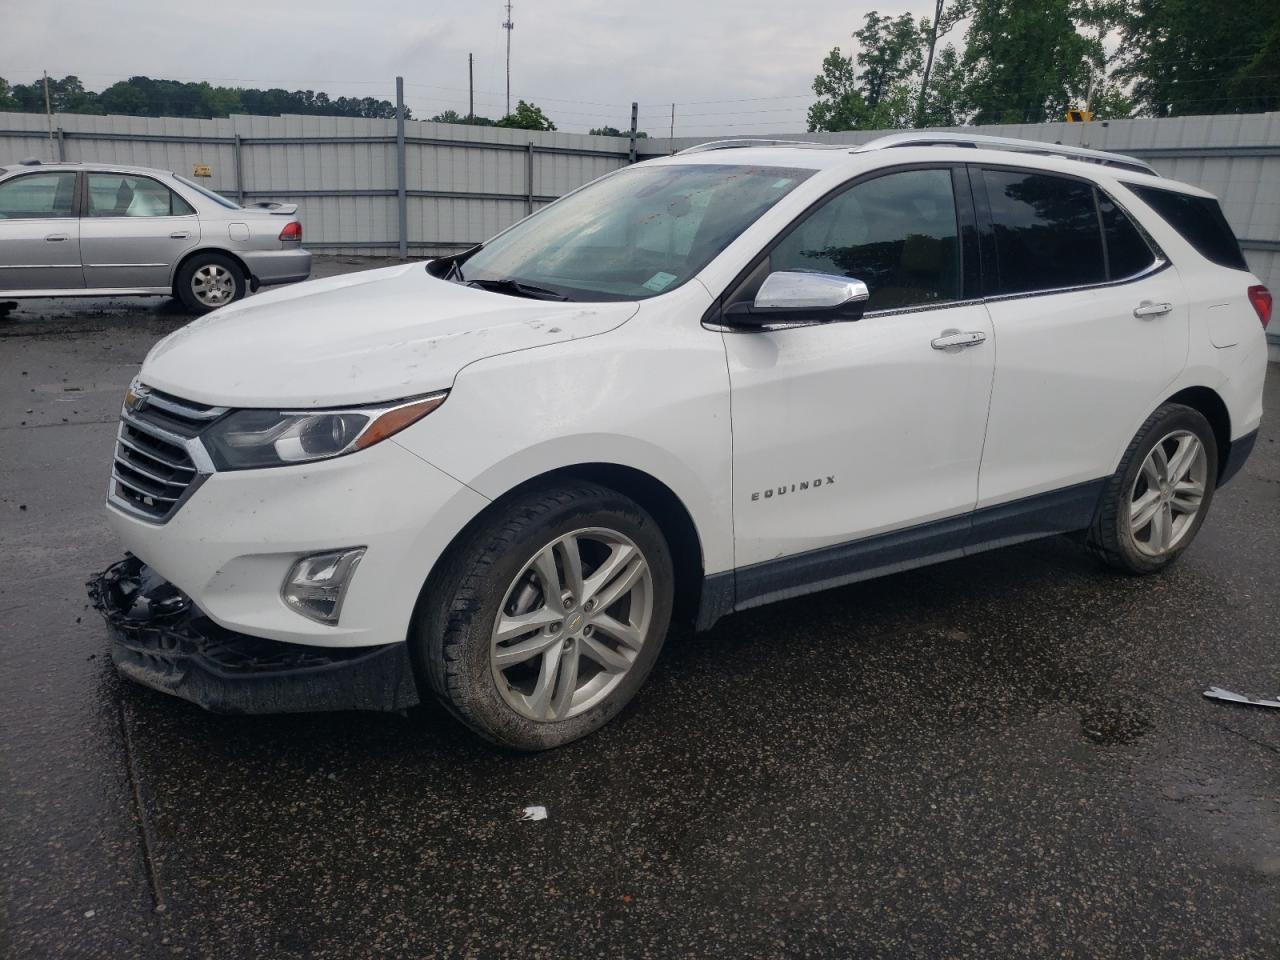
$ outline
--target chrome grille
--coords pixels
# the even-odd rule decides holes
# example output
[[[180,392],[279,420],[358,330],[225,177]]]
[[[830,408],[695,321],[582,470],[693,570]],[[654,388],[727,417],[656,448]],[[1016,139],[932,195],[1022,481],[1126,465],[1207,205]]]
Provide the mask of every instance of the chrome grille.
[[[165,522],[206,476],[211,468],[196,437],[206,427],[225,412],[226,408],[196,403],[142,387],[135,387],[131,396],[142,401],[128,403],[122,410],[112,474],[110,498],[116,505],[133,514],[154,522]]]

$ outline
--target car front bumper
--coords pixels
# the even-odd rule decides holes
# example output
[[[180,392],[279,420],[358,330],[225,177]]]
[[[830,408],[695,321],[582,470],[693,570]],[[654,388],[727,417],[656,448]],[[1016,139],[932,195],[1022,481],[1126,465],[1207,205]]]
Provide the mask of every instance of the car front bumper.
[[[277,641],[320,647],[374,646],[405,641],[416,603],[432,566],[457,534],[490,501],[413,454],[391,439],[350,455],[312,463],[263,469],[212,472],[163,524],[135,516],[108,500],[107,520],[126,549],[185,594],[206,617],[226,630]],[[330,625],[307,618],[286,604],[280,591],[295,562],[306,556],[359,546],[367,550],[347,584],[338,623]]]
[[[131,555],[91,579],[87,585],[92,604],[104,616],[112,635],[111,658],[119,674],[148,687],[189,701],[213,712],[233,714],[284,713],[348,710],[392,711],[407,708],[420,702],[405,642],[358,648],[325,648],[282,643],[225,630],[207,617],[179,590]]]
[[[310,275],[312,267],[312,253],[299,247],[294,249],[262,251],[238,251],[249,271],[253,280],[259,285],[266,286],[306,280]]]

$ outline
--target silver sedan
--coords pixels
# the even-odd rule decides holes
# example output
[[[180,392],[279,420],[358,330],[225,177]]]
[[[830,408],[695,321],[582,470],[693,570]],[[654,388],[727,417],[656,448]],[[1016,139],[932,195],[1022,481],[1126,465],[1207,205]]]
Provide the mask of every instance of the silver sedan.
[[[311,272],[311,254],[302,247],[302,225],[293,204],[263,203],[243,207],[177,174],[150,168],[86,162],[26,162],[0,167],[0,301],[34,297],[67,296],[169,295],[180,298],[191,310],[202,313],[240,298],[260,286],[305,280]]]

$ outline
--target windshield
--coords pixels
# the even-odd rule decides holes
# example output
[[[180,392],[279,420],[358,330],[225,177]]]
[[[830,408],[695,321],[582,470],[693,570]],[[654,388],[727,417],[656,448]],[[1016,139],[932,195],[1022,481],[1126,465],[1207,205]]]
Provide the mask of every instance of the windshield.
[[[514,290],[512,283],[537,288],[573,300],[632,300],[650,297],[679,286],[694,275],[767,210],[811,174],[813,170],[721,164],[692,164],[629,168],[588,185],[513,227],[461,262],[459,280],[480,285],[506,283],[506,291]]]
[[[229,209],[241,209],[238,204],[180,175],[174,174],[176,179],[187,186],[192,188],[205,197],[222,206]]]

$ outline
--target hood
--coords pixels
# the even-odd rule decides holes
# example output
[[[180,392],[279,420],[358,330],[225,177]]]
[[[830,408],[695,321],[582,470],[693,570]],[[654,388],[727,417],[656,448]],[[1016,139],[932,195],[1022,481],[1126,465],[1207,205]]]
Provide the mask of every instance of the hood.
[[[252,297],[213,312],[172,333],[156,345],[145,359],[139,379],[151,387],[202,403],[231,406],[308,408],[395,400],[450,387],[458,371],[475,360],[604,333],[627,321],[639,309],[636,302],[572,303],[525,299],[468,287],[431,277],[420,262],[296,284]]]

